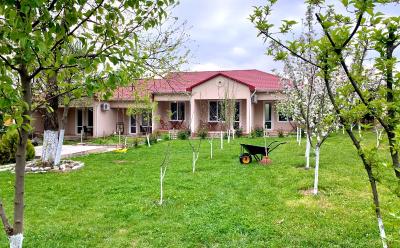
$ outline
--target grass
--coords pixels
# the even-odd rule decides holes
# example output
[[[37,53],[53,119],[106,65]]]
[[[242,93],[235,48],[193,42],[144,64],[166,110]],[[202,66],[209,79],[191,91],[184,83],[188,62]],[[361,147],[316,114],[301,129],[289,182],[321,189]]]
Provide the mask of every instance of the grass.
[[[26,179],[26,194],[25,247],[380,247],[380,241],[367,177],[354,149],[345,135],[335,135],[322,147],[320,170],[320,195],[316,197],[301,195],[301,190],[311,188],[313,180],[313,170],[304,170],[304,139],[302,147],[297,146],[294,137],[284,138],[289,142],[271,153],[273,164],[269,166],[262,166],[255,163],[245,167],[238,163],[239,143],[264,144],[263,139],[236,139],[230,145],[225,142],[224,150],[219,150],[219,140],[214,140],[214,160],[209,160],[209,145],[207,141],[203,141],[195,175],[191,171],[191,151],[187,141],[171,141],[170,163],[165,178],[165,204],[158,207],[159,189],[159,167],[167,142],[158,143],[150,148],[144,147],[129,150],[126,154],[109,153],[79,157],[87,165],[81,170],[66,174],[27,174]],[[379,187],[386,230],[392,247],[400,247],[400,205],[399,198],[392,193],[393,174],[391,170],[387,173],[381,173],[382,182]],[[0,172],[0,189],[7,212],[11,214],[13,174]],[[1,233],[0,244],[5,247],[7,243],[5,235]]]

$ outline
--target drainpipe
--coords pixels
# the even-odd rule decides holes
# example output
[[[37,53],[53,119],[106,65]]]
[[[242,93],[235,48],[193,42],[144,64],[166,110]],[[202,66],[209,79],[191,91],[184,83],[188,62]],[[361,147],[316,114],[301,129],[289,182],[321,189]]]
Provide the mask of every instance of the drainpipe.
[[[255,94],[257,92],[255,88],[254,91],[251,95],[250,98],[249,118],[249,126],[250,128],[249,133],[251,132],[252,128],[252,98]]]

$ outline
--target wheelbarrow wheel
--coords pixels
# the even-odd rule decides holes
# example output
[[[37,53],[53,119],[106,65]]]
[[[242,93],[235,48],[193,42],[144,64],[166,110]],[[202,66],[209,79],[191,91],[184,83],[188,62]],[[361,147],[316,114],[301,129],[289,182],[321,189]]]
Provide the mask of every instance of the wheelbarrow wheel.
[[[241,164],[245,164],[246,165],[252,162],[252,158],[250,154],[249,153],[246,153],[242,154],[239,158]]]

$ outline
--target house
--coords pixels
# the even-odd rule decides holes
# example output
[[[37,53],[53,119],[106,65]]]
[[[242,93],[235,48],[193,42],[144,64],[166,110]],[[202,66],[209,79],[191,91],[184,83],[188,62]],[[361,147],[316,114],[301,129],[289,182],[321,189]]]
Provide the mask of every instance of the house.
[[[257,128],[261,128],[273,133],[280,131],[287,132],[292,131],[293,127],[286,117],[279,114],[276,109],[276,102],[283,99],[282,87],[278,76],[257,70],[231,70],[229,71],[216,71],[182,72],[172,73],[164,79],[141,80],[136,86],[121,87],[116,90],[112,98],[106,101],[90,99],[82,101],[69,109],[68,116],[68,124],[65,131],[66,136],[79,135],[83,128],[88,135],[95,137],[101,137],[120,132],[125,135],[137,135],[144,132],[178,130],[187,129],[194,135],[199,129],[203,128],[210,132],[218,132],[227,130],[225,118],[226,109],[228,98],[232,107],[231,115],[234,121],[229,125],[236,129],[241,128],[244,133],[248,133]],[[147,94],[156,106],[151,112],[128,116],[128,110],[132,105],[138,93],[142,95]],[[37,132],[43,132],[43,126],[40,116],[36,113],[34,117],[35,121],[34,127]],[[60,108],[60,117],[63,108]],[[142,85],[142,89],[137,88]]]

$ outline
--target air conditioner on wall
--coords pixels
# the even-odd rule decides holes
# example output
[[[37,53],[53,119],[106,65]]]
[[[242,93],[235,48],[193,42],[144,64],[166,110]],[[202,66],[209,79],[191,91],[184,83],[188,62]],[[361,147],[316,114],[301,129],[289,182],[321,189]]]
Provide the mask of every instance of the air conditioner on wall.
[[[109,111],[110,109],[110,104],[108,103],[101,103],[101,110],[104,111]]]
[[[256,94],[254,94],[251,98],[251,102],[255,104],[258,102],[258,99]]]

